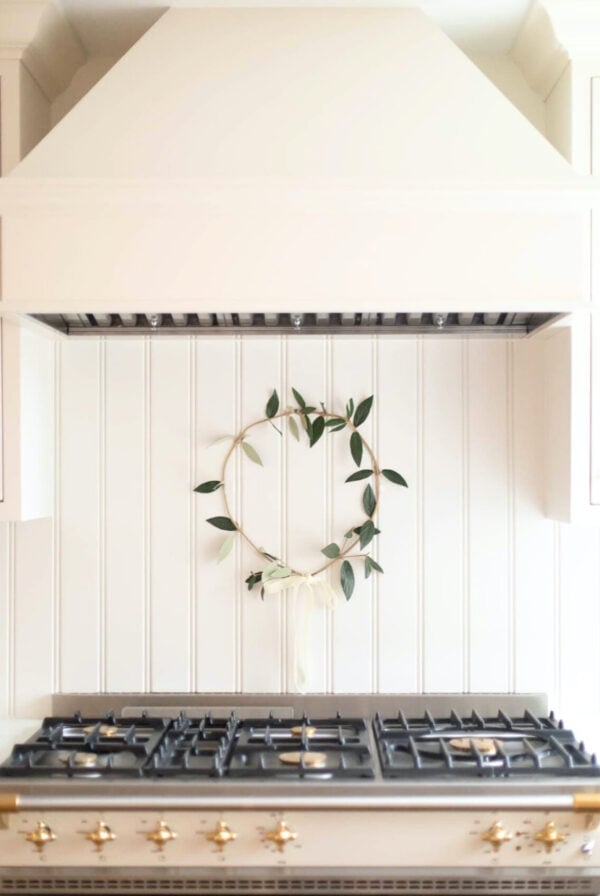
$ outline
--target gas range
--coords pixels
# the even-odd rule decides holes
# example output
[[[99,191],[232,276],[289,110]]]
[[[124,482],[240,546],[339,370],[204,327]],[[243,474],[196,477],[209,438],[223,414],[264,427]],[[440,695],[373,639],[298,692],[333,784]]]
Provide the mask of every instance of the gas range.
[[[55,711],[25,743],[15,745],[0,767],[0,893],[163,893],[421,892],[600,893],[600,862],[594,846],[600,821],[600,769],[595,757],[547,709],[540,695],[487,696],[283,697],[205,695],[196,699],[170,697],[154,708],[148,698],[86,697],[57,697]],[[106,713],[109,698],[115,711]]]

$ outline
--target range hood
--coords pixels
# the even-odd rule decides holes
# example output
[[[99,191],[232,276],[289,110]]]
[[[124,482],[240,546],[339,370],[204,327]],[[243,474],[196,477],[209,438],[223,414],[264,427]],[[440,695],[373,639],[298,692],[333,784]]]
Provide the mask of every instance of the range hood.
[[[30,313],[67,332],[225,330],[291,331],[424,329],[451,332],[464,327],[526,332],[562,313],[587,307],[589,300],[589,198],[584,183],[561,156],[423,13],[415,9],[339,7],[208,7],[170,9],[0,185],[3,311]]]

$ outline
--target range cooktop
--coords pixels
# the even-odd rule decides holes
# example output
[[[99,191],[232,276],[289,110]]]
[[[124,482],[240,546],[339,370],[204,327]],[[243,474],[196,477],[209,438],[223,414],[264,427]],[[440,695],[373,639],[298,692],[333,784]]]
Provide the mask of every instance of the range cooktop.
[[[501,710],[494,716],[483,716],[475,711],[463,716],[453,711],[443,716],[433,716],[427,709],[421,717],[406,716],[401,710],[394,716],[376,714],[371,720],[337,715],[329,717],[276,717],[240,718],[234,713],[222,718],[206,714],[194,718],[183,713],[169,719],[145,714],[132,718],[110,714],[100,717],[48,717],[25,743],[15,744],[9,757],[0,766],[0,776],[27,778],[178,778],[187,777],[326,781],[382,778],[397,779],[533,776],[599,776],[598,760],[551,714],[542,718],[526,710],[523,715],[510,716]]]

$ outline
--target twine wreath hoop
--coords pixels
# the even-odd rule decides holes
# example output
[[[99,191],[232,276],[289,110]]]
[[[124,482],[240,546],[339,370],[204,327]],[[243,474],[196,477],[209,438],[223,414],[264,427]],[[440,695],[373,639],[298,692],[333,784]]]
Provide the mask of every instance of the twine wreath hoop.
[[[230,552],[236,539],[241,538],[260,558],[264,565],[261,569],[251,572],[245,580],[249,591],[260,584],[261,595],[279,593],[291,588],[296,590],[305,584],[311,592],[314,587],[322,588],[329,604],[334,595],[328,582],[315,579],[335,565],[340,564],[340,586],[347,600],[352,596],[355,586],[355,576],[352,561],[363,560],[365,579],[374,571],[382,575],[383,569],[366,550],[380,532],[373,521],[380,501],[382,479],[407,488],[405,477],[392,469],[381,467],[372,448],[359,430],[370,414],[374,397],[365,398],[355,407],[353,399],[348,400],[344,414],[327,410],[323,403],[318,406],[308,404],[296,389],[291,389],[296,405],[280,410],[279,394],[274,389],[267,403],[264,416],[248,424],[233,437],[226,437],[231,443],[224,457],[219,479],[206,481],[197,486],[193,491],[203,494],[221,491],[225,515],[207,518],[207,522],[214,527],[228,533],[218,552],[218,560],[222,561]],[[233,515],[226,485],[227,467],[239,447],[251,462],[262,465],[262,460],[249,438],[253,430],[264,424],[270,424],[282,435],[276,421],[286,421],[291,436],[300,442],[302,430],[308,439],[309,447],[314,447],[324,434],[345,432],[350,434],[349,447],[352,458],[358,469],[344,480],[348,483],[368,481],[361,496],[361,504],[365,519],[347,529],[341,543],[333,542],[321,549],[326,561],[309,573],[296,569],[256,544]],[[364,457],[368,462],[368,466],[362,467]]]

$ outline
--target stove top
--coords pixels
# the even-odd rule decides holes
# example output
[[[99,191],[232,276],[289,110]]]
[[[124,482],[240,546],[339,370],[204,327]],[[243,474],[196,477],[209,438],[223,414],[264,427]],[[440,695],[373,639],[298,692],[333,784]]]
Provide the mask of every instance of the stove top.
[[[324,717],[281,717],[270,714],[260,718],[239,718],[235,713],[217,718],[208,713],[194,718],[182,713],[171,719],[144,714],[131,718],[110,713],[101,717],[51,717],[44,719],[39,730],[23,744],[15,744],[10,755],[0,766],[0,776],[27,778],[141,778],[154,779],[177,778],[261,779],[324,782],[331,780],[505,778],[524,775],[549,777],[600,776],[598,762],[552,714],[540,717],[529,711],[511,717],[503,710],[492,716],[473,711],[466,716],[453,711],[436,717],[427,709],[422,716],[406,716],[401,710],[395,716],[376,714],[372,720],[336,715]]]

